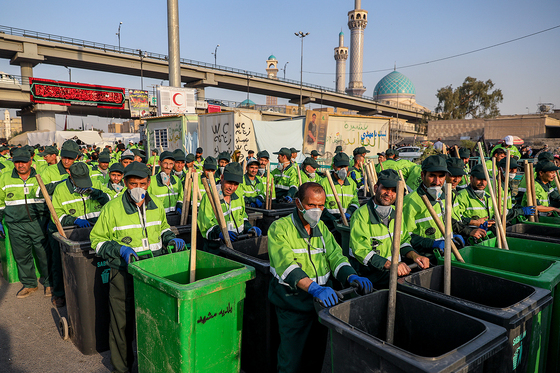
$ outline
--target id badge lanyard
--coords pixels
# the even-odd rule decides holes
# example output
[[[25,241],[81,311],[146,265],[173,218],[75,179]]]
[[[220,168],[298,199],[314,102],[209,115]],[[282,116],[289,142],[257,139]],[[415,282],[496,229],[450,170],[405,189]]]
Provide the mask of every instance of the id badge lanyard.
[[[143,251],[149,250],[150,249],[147,230],[146,209],[145,210],[146,201],[144,201],[141,208],[137,206],[139,217],[142,228],[142,235],[143,233],[142,241],[142,245]]]

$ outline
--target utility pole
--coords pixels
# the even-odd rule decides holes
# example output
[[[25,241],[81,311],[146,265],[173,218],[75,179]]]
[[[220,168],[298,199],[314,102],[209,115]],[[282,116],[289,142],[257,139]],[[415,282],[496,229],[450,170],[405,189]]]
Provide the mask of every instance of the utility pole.
[[[309,35],[309,33],[304,33],[301,31],[295,33],[295,35],[301,39],[301,54],[300,75],[300,95],[299,110],[299,114],[303,116],[302,96],[302,82],[303,62],[303,38]]]
[[[118,44],[119,50],[120,52],[121,44],[121,26],[123,22],[121,22],[119,23],[118,32],[116,34],[118,37]]]
[[[283,69],[282,70],[284,74],[284,80],[286,77],[286,69],[287,65],[289,62],[288,60],[285,64]]]
[[[178,0],[167,0],[168,35],[168,44],[169,66],[169,85],[172,87],[181,87],[180,58],[179,28]]]
[[[220,48],[220,46],[218,43],[215,48],[215,52],[214,53],[210,53],[214,55],[215,62],[214,64],[214,68],[216,68],[217,64],[217,51],[219,46]]]
[[[147,56],[147,52],[143,51],[139,49],[136,51],[138,51],[141,61],[141,88],[143,91],[143,58]]]
[[[64,67],[68,69],[69,77],[69,82],[73,81],[71,79],[71,68],[70,68],[66,66]]]

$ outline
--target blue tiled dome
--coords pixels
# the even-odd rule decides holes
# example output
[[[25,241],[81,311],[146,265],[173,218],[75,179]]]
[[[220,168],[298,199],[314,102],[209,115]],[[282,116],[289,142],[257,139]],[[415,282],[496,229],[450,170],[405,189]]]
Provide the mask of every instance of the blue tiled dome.
[[[374,89],[373,95],[376,99],[380,96],[396,96],[397,94],[410,95],[415,96],[415,88],[412,82],[404,75],[397,71],[393,71],[381,79],[377,84]]]
[[[256,105],[253,101],[249,99],[246,99],[240,103],[237,107],[241,108],[242,107],[252,107]]]
[[[274,55],[270,55],[268,59],[269,60],[277,60],[275,56]]]

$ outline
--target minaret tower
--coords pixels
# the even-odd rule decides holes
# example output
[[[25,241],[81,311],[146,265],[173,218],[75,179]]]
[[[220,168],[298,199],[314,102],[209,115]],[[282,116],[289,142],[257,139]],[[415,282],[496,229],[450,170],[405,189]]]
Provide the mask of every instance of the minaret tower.
[[[333,49],[335,52],[334,57],[336,61],[336,91],[340,93],[344,93],[345,87],[346,62],[348,55],[348,48],[344,46],[344,35],[342,30],[339,35],[339,46]]]
[[[267,66],[266,70],[268,78],[273,79],[277,79],[278,68],[277,64],[279,63],[274,55],[270,55],[266,62]],[[267,96],[266,97],[266,105],[270,105],[274,106],[277,105],[277,97]]]
[[[363,41],[364,31],[367,25],[367,11],[361,9],[361,0],[355,0],[355,9],[348,12],[348,26],[351,31],[350,64],[350,79],[348,87],[346,90],[347,93],[354,96],[362,96],[366,90],[362,83],[363,61]]]

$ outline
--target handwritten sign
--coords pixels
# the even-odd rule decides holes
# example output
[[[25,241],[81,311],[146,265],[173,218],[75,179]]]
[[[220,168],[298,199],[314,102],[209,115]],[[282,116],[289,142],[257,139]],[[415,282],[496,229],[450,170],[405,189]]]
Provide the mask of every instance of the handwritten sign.
[[[227,307],[217,312],[208,312],[208,314],[203,316],[200,316],[196,322],[204,325],[204,324],[214,318],[219,316],[224,317],[225,315],[233,313],[233,309],[229,301]]]

